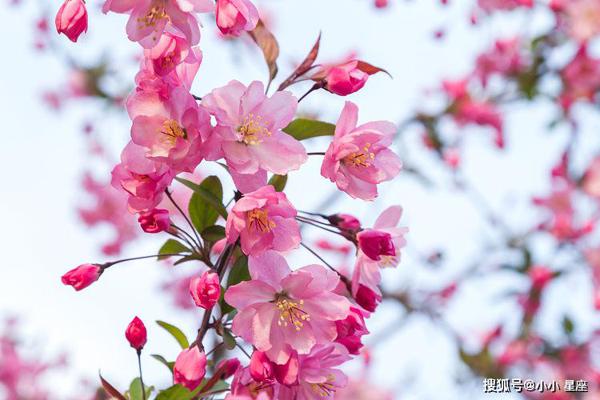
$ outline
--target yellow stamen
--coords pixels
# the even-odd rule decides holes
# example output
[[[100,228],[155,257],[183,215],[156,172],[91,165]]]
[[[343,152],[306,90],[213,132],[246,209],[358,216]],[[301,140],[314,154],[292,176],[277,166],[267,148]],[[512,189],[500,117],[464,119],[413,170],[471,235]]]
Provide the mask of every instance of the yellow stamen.
[[[366,143],[362,150],[358,152],[354,152],[350,154],[344,158],[344,162],[353,166],[358,167],[369,167],[374,159],[375,158],[375,154],[369,151],[371,145],[370,143]]]
[[[238,129],[238,131],[242,136],[242,140],[245,144],[250,145],[255,145],[261,143],[264,139],[272,134],[267,127],[267,123],[260,115],[255,115],[251,113],[246,116],[242,124]]]
[[[247,222],[249,227],[253,228],[262,233],[267,233],[271,231],[276,225],[273,221],[268,218],[268,211],[263,209],[255,209],[247,212]]]
[[[163,121],[162,128],[160,132],[164,135],[163,140],[167,143],[173,146],[175,145],[177,138],[187,139],[187,133],[184,128],[179,125],[178,122],[172,119]]]
[[[310,315],[302,309],[304,302],[303,300],[299,300],[299,302],[295,302],[289,299],[283,297],[278,299],[275,304],[280,313],[278,324],[280,326],[287,326],[290,324],[294,325],[296,331],[300,331],[304,325],[304,321],[310,321]]]
[[[329,375],[326,382],[322,383],[315,383],[311,384],[312,389],[321,397],[329,397],[335,392],[336,388],[332,383],[335,379],[333,375]]]
[[[169,17],[165,10],[165,5],[160,3],[155,2],[154,4],[143,17],[137,18],[138,26],[139,29],[150,27],[154,27],[160,20],[164,19],[168,19]]]

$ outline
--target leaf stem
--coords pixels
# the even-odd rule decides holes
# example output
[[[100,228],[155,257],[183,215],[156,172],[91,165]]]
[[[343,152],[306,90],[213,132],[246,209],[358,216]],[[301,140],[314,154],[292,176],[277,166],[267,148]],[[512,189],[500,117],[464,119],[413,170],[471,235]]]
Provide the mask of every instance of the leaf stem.
[[[196,239],[198,247],[202,247],[200,238],[197,231],[188,217],[180,207],[175,201],[167,188],[165,192],[167,196],[171,202],[173,204],[183,217],[192,230],[193,233]]]

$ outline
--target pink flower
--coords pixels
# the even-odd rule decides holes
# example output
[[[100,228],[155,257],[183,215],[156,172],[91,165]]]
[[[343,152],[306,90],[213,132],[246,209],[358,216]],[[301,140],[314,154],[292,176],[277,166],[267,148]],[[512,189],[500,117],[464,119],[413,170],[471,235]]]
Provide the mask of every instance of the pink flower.
[[[521,41],[519,37],[496,40],[493,47],[488,51],[480,55],[477,59],[476,64],[475,75],[479,77],[483,84],[487,84],[489,77],[494,74],[499,74],[505,76],[517,75],[525,67],[525,63],[521,54]]]
[[[292,120],[296,112],[297,102],[295,98],[290,92],[280,91],[267,98],[264,92],[264,85],[256,80],[247,87],[237,81],[231,81],[227,86],[216,89],[203,98],[202,104],[216,119],[217,125],[205,146],[211,150],[205,157],[209,160],[217,160],[224,157],[231,171],[237,174],[253,175],[262,172],[266,184],[266,171],[283,175],[292,170],[297,170],[307,159],[306,151],[301,143],[282,131]]]
[[[374,312],[379,304],[382,300],[382,297],[379,291],[375,291],[364,285],[358,283],[356,291],[354,294],[354,298],[358,305],[359,305],[364,309],[370,312]]]
[[[587,50],[587,46],[582,45],[574,57],[565,67],[561,72],[563,83],[563,101],[567,107],[573,102],[580,99],[587,101],[593,101],[595,93],[600,89],[600,59],[596,58],[590,57]]]
[[[131,133],[133,143],[146,148],[146,158],[164,163],[177,172],[193,172],[202,159],[202,134],[207,135],[210,129],[210,119],[205,110],[199,107],[194,99],[185,88],[178,87],[171,92],[169,100],[165,105],[163,109],[151,115],[139,115],[134,118]]]
[[[61,278],[62,284],[72,286],[77,292],[89,286],[93,283],[98,280],[102,272],[102,268],[98,265],[94,264],[83,264],[64,274]]]
[[[581,42],[585,42],[593,38],[600,33],[600,27],[598,23],[600,19],[600,3],[596,0],[572,0],[564,2],[562,9],[566,29],[569,35],[574,39]]]
[[[396,256],[396,251],[390,233],[370,229],[366,229],[357,234],[358,243],[361,251],[370,258],[375,261],[380,261],[382,256],[389,256],[393,257]]]
[[[144,232],[149,233],[157,233],[169,230],[171,223],[169,215],[169,211],[164,209],[153,209],[149,211],[143,211],[139,213],[138,221]]]
[[[242,31],[252,31],[256,26],[260,17],[258,11],[252,2],[248,0],[217,0],[216,9],[216,22],[218,27],[223,34],[230,35],[239,36]]]
[[[598,199],[600,199],[600,157],[596,157],[590,164],[587,169],[584,175],[582,185],[583,190],[589,195]]]
[[[326,86],[325,86],[328,91],[341,96],[345,96],[358,91],[363,87],[369,78],[369,74],[362,71],[359,67],[359,63],[356,59],[342,64],[334,66],[329,69],[325,78]]]
[[[351,358],[345,348],[337,344],[321,344],[315,346],[309,355],[299,356],[298,385],[279,385],[279,400],[294,400],[298,399],[313,400],[333,399],[337,390],[344,387],[347,382],[347,377],[342,371],[336,368]]]
[[[355,217],[349,214],[339,213],[341,214],[337,214],[330,218],[330,222],[339,228],[343,230],[351,231],[356,231],[360,230],[361,226],[360,221]]]
[[[200,351],[197,346],[191,346],[193,347],[183,350],[177,357],[173,368],[174,384],[180,384],[192,391],[199,386],[206,373],[206,365],[207,361],[205,353]]]
[[[196,305],[207,310],[212,308],[218,302],[221,291],[220,283],[218,274],[212,272],[206,271],[199,277],[193,278],[190,282],[189,291]]]
[[[344,345],[350,354],[358,355],[360,350],[364,346],[361,342],[361,337],[369,332],[366,327],[364,319],[369,314],[355,307],[351,307],[349,315],[346,319],[336,321],[337,335],[336,342]]]
[[[187,42],[185,38],[169,32],[165,32],[160,37],[156,45],[151,48],[144,51],[145,56],[150,60],[151,60],[154,72],[159,76],[163,77],[170,73],[179,65],[188,60],[188,57],[193,56],[189,43]]]
[[[232,328],[233,332],[255,346],[258,350],[266,353],[271,360],[278,364],[286,363],[294,350],[301,354],[308,354],[317,343],[329,343],[337,337],[336,321],[346,318],[349,312],[349,300],[333,292],[340,280],[336,273],[318,265],[308,265],[292,272],[283,256],[271,250],[255,257],[249,257],[249,269],[252,280],[244,282],[229,288],[224,296],[227,303],[238,309]]]
[[[130,323],[127,327],[125,334],[126,338],[132,347],[138,351],[138,352],[142,350],[147,341],[147,331],[145,326],[141,319],[136,316]]]
[[[198,44],[200,37],[199,23],[193,13],[201,13],[213,11],[215,5],[209,0],[106,0],[102,9],[104,13],[111,11],[118,13],[126,13],[130,14],[126,29],[128,37],[131,41],[139,42],[145,48],[152,48],[157,44],[160,37],[167,28],[171,28],[184,35],[190,45]]]
[[[347,101],[336,126],[334,138],[325,155],[321,169],[321,175],[336,183],[337,187],[354,198],[359,198],[365,200],[372,200],[377,197],[377,184],[393,179],[400,171],[402,165],[400,159],[388,147],[396,130],[395,125],[389,122],[380,121],[367,123],[357,127],[358,107],[353,103]]]
[[[531,267],[528,272],[528,274],[534,289],[541,290],[554,278],[554,272],[547,267],[543,266],[536,265]]]
[[[116,166],[112,172],[112,187],[123,190],[129,194],[128,203],[130,211],[137,212],[155,208],[160,202],[164,191],[172,181],[175,173],[163,163],[159,163],[151,160],[146,157],[144,148],[130,142],[124,149],[121,155],[121,163]]]
[[[259,382],[263,385],[272,385],[277,382],[283,385],[295,385],[298,381],[298,357],[296,353],[292,353],[284,364],[277,364],[272,362],[264,352],[255,350],[252,355],[249,367],[249,371],[254,381]]]
[[[298,223],[295,219],[297,212],[284,193],[276,191],[273,186],[267,185],[253,192],[245,194],[234,206],[228,216],[226,227],[227,243],[233,243],[240,237],[242,250],[246,255],[256,255],[270,249],[276,250],[281,252],[290,250],[298,247],[301,239]]]
[[[224,359],[219,362],[216,367],[216,371],[221,371],[222,377],[221,379],[227,379],[235,374],[235,372],[240,368],[241,362],[236,358],[232,358],[228,359]]]
[[[56,29],[59,34],[64,33],[71,41],[76,42],[81,33],[86,32],[88,27],[88,17],[84,0],[65,0],[57,13],[55,20]]]
[[[507,11],[512,10],[519,7],[529,7],[529,8],[533,6],[533,0],[478,0],[478,6],[483,10],[490,13],[494,11],[501,10]]]

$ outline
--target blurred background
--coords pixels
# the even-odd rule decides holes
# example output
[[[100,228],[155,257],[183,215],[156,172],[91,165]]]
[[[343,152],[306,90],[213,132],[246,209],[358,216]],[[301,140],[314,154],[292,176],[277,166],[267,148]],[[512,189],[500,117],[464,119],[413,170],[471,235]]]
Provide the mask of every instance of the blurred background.
[[[503,117],[504,149],[493,144],[494,131],[484,123],[466,124],[439,118],[434,132],[421,116],[438,114],[450,101],[440,90],[443,79],[458,80],[470,74],[478,55],[492,47],[498,38],[521,37],[527,49],[532,39],[555,29],[555,15],[547,9],[517,8],[508,12],[485,14],[474,1],[393,1],[381,10],[368,0],[262,0],[256,2],[280,44],[282,77],[291,71],[322,32],[320,62],[338,61],[351,54],[389,71],[393,79],[381,74],[371,77],[363,90],[344,99],[325,92],[312,95],[301,103],[301,112],[335,123],[346,99],[360,104],[360,121],[391,120],[399,124],[401,134],[394,146],[407,167],[396,181],[382,185],[376,202],[352,201],[346,194],[327,202],[335,187],[319,175],[320,159],[311,157],[306,168],[289,176],[287,195],[300,210],[352,213],[368,227],[387,206],[399,203],[404,209],[401,225],[410,228],[400,267],[383,272],[383,289],[401,300],[384,301],[368,323],[367,356],[357,358],[347,369],[350,376],[367,379],[373,399],[378,388],[398,399],[483,399],[482,379],[494,370],[481,350],[486,338],[502,325],[495,348],[489,347],[496,363],[511,342],[523,338],[523,295],[531,292],[531,265],[545,265],[553,271],[570,270],[544,289],[541,304],[528,328],[556,349],[590,342],[585,367],[594,366],[596,351],[591,340],[598,326],[592,275],[581,254],[594,243],[595,232],[588,233],[584,247],[547,233],[535,237],[548,211],[533,204],[531,198],[548,196],[554,186],[550,174],[574,139],[572,119],[577,121],[577,141],[570,165],[583,172],[599,149],[598,130],[600,119],[594,102],[572,109],[568,118],[553,98],[520,96],[498,105]],[[89,1],[90,29],[76,44],[54,34],[53,17],[59,3],[42,0],[13,0],[0,9],[3,55],[0,77],[3,140],[0,151],[2,221],[1,242],[0,316],[8,322],[3,331],[17,338],[24,358],[62,364],[35,381],[55,393],[54,398],[85,398],[80,393],[92,393],[99,371],[115,385],[125,388],[137,373],[136,356],[124,339],[124,329],[135,314],[148,323],[149,340],[144,357],[145,380],[161,387],[169,384],[164,367],[147,355],[157,352],[175,358],[178,344],[151,321],[165,320],[193,333],[202,313],[177,307],[177,279],[194,273],[194,265],[172,266],[150,260],[124,264],[89,289],[77,293],[61,284],[60,275],[79,264],[155,253],[165,239],[142,234],[135,220],[94,224],[100,209],[110,203],[108,214],[119,212],[119,199],[93,188],[108,185],[110,172],[129,136],[130,120],[116,101],[130,91],[138,67],[139,47],[124,37],[126,16],[99,13],[100,2]],[[248,40],[227,40],[219,35],[210,16],[204,15],[201,43],[204,59],[191,93],[201,96],[234,78],[246,83],[267,78],[261,55]],[[502,367],[502,376],[565,378],[527,364]],[[551,54],[554,65],[565,65],[578,48],[567,43]],[[317,261],[301,248],[289,260],[296,267]],[[482,90],[510,94],[508,81],[498,79]],[[318,138],[306,143],[308,151],[325,151],[328,141]],[[452,145],[432,150],[425,139],[439,136]],[[582,199],[577,202],[580,212],[594,215],[595,203]],[[542,86],[560,92],[561,79],[549,77]],[[202,164],[197,175],[222,174],[219,168]],[[343,266],[344,256],[324,252],[326,258]],[[325,237],[323,232],[305,230],[316,241]],[[494,398],[521,398],[518,394],[495,394]],[[117,233],[123,248],[113,248]],[[293,88],[298,97],[304,88]]]

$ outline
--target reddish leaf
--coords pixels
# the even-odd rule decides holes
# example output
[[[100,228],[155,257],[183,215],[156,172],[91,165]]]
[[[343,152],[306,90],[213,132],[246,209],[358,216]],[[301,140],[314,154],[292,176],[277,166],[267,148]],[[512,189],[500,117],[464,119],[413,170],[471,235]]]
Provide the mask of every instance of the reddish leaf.
[[[368,75],[372,75],[377,73],[379,72],[383,72],[389,76],[392,77],[390,73],[384,69],[374,66],[366,62],[362,61],[359,60],[357,66],[360,70],[368,74]]]
[[[278,69],[276,61],[279,55],[279,45],[274,35],[269,31],[260,19],[255,29],[249,33],[252,38],[262,51],[265,60],[269,69],[269,81],[273,80],[277,73]]]
[[[111,396],[118,400],[127,400],[125,396],[123,395],[115,388],[108,382],[99,374],[100,379],[103,387],[106,392]]]
[[[321,32],[311,50],[304,60],[296,69],[280,86],[278,90],[282,90],[289,86],[293,83],[295,79],[303,75],[310,70],[314,63],[318,55],[319,49],[320,48]]]

